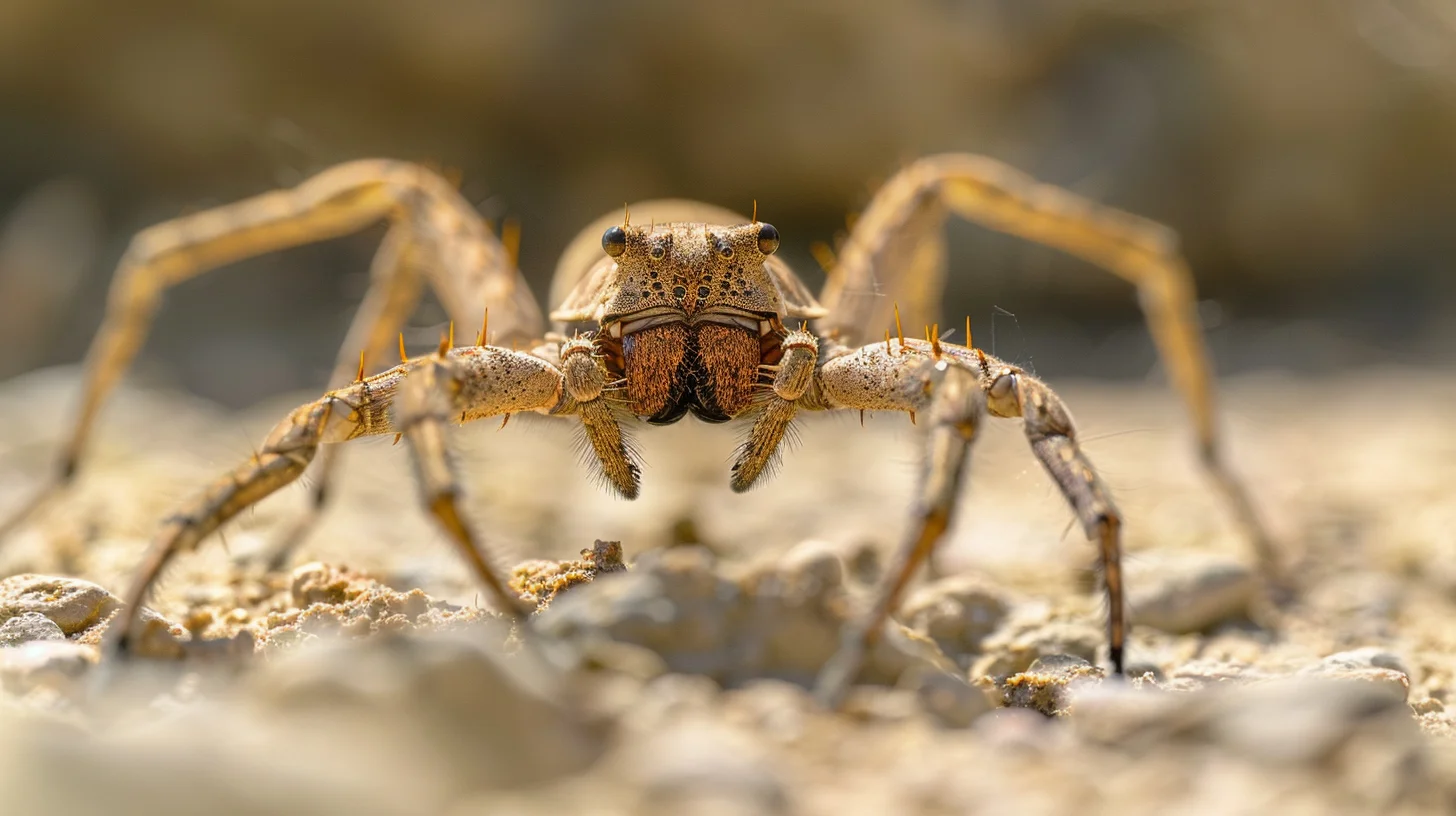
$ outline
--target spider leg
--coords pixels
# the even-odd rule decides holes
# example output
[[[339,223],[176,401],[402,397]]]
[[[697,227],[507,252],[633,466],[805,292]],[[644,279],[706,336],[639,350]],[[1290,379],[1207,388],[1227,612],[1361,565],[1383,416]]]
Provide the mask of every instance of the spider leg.
[[[1120,531],[1122,519],[1111,499],[1109,491],[1077,443],[1075,428],[1070,413],[1057,395],[1043,382],[1013,366],[1005,364],[987,355],[982,358],[983,384],[987,394],[989,411],[997,417],[1023,417],[1025,433],[1034,454],[1065,496],[1089,539],[1098,545],[1101,570],[1107,599],[1109,656],[1115,673],[1123,674],[1126,632],[1125,595],[1121,565]]]
[[[298,478],[323,445],[387,433],[401,433],[409,445],[424,505],[442,526],[483,585],[494,595],[502,612],[518,616],[523,610],[492,567],[455,505],[460,489],[449,460],[443,427],[448,422],[469,421],[507,413],[549,409],[559,403],[563,387],[562,373],[544,359],[493,347],[465,347],[418,358],[325,395],[296,409],[270,432],[260,452],[221,478],[166,521],[125,596],[125,611],[108,633],[109,650],[124,655],[129,649],[142,604],[162,571],[176,554],[195,549],[206,537],[238,513]]]
[[[951,521],[970,448],[982,414],[1025,418],[1025,430],[1033,452],[1068,499],[1089,537],[1098,543],[1108,603],[1109,654],[1115,673],[1123,672],[1126,628],[1119,534],[1121,519],[1103,483],[1077,445],[1071,416],[1057,396],[1041,381],[980,351],[913,341],[879,343],[833,359],[823,367],[818,384],[824,407],[872,410],[928,411],[928,448],[909,533],[886,572],[869,612],[856,624],[846,628],[839,651],[824,668],[816,684],[816,696],[825,706],[837,707],[918,567],[926,561]]]
[[[482,307],[492,308],[498,338],[535,338],[543,327],[542,315],[508,253],[466,201],[445,179],[421,166],[386,160],[364,160],[335,166],[290,189],[279,190],[156,225],[134,236],[114,275],[105,316],[87,354],[81,406],[55,472],[34,497],[0,525],[0,535],[16,526],[75,477],[99,410],[144,341],[166,289],[215,267],[272,251],[340,236],[384,218],[408,229],[412,248],[419,250],[421,270],[452,317],[463,325],[478,321]]]
[[[1248,537],[1266,575],[1276,585],[1284,583],[1280,559],[1241,480],[1223,459],[1211,363],[1200,328],[1193,277],[1179,251],[1176,233],[1161,224],[1102,205],[1058,187],[1038,182],[1006,165],[984,157],[962,154],[930,156],[907,166],[877,192],[845,241],[820,300],[831,311],[815,328],[852,345],[872,340],[888,325],[891,306],[896,301],[911,325],[936,323],[944,262],[942,226],[948,211],[974,223],[1061,250],[1100,266],[1136,286],[1160,358],[1193,418],[1202,463]]]
[[[864,348],[857,353],[828,362],[821,371],[820,386],[831,407],[872,410],[902,410],[926,416],[926,453],[915,495],[910,528],[888,567],[868,612],[843,630],[840,648],[820,672],[814,693],[821,705],[836,709],[859,672],[867,654],[883,631],[886,620],[896,608],[910,579],[929,556],[951,523],[970,448],[987,405],[977,373],[947,357],[938,360],[914,347],[902,346],[897,355],[888,343]]]
[[[342,388],[363,372],[375,369],[391,350],[399,331],[419,301],[422,281],[410,257],[411,242],[408,229],[398,224],[388,231],[371,265],[370,286],[350,326],[329,379],[329,388]],[[303,514],[293,522],[258,559],[269,572],[282,570],[319,521],[331,489],[335,469],[344,452],[339,446],[327,446],[320,450],[312,467],[311,499]]]

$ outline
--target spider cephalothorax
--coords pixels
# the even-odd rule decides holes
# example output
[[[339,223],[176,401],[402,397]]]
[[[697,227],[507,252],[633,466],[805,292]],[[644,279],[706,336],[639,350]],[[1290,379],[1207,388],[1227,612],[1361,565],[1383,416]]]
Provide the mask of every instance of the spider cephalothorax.
[[[588,278],[570,301],[580,306],[553,311],[553,318],[570,322],[588,322],[598,326],[597,340],[610,374],[624,383],[626,404],[633,414],[653,424],[674,423],[690,411],[703,421],[722,422],[742,414],[751,405],[755,389],[764,382],[761,367],[776,365],[782,353],[783,317],[805,318],[820,316],[822,309],[787,308],[766,262],[780,244],[776,228],[763,222],[731,227],[684,223],[670,223],[648,227],[612,226],[603,233],[602,244],[611,265],[604,275]]]
[[[424,503],[505,612],[523,615],[456,506],[462,493],[448,456],[448,425],[527,410],[579,421],[609,483],[626,498],[638,495],[639,470],[621,427],[631,416],[662,425],[692,414],[709,422],[742,419],[752,426],[732,465],[731,486],[744,491],[765,473],[798,411],[902,411],[926,429],[926,453],[909,531],[868,614],[845,637],[843,649],[820,678],[820,699],[834,703],[855,676],[864,650],[952,520],[970,445],[984,416],[1021,418],[1031,450],[1062,491],[1087,536],[1097,543],[1107,596],[1109,657],[1120,672],[1125,638],[1119,514],[1077,441],[1070,413],[1041,380],[970,345],[952,345],[929,329],[925,340],[887,335],[889,304],[899,300],[909,314],[930,323],[945,275],[940,228],[948,212],[1085,257],[1136,284],[1166,368],[1193,410],[1203,462],[1246,525],[1269,576],[1278,580],[1277,566],[1240,483],[1224,466],[1219,451],[1209,371],[1198,328],[1191,277],[1167,228],[1035,182],[1006,166],[976,156],[944,155],[913,162],[879,190],[843,242],[819,303],[777,255],[779,232],[767,224],[693,201],[654,201],[631,208],[653,226],[643,227],[623,215],[601,218],[566,249],[554,277],[551,332],[509,253],[453,187],[429,169],[380,159],[337,166],[299,185],[153,227],[137,236],[117,272],[106,318],[89,355],[82,409],[54,481],[0,530],[17,522],[74,475],[97,410],[143,340],[162,289],[227,261],[352,231],[383,217],[393,222],[372,268],[372,285],[341,352],[332,391],[296,409],[272,430],[259,452],[168,518],[127,597],[127,612],[109,632],[114,649],[125,652],[148,589],[174,554],[191,548],[239,512],[302,475],[315,458],[315,513],[327,493],[333,444],[375,434],[395,434],[409,443]],[[452,343],[371,376],[428,283],[457,324],[492,316],[473,346],[454,348]],[[298,536],[278,549],[277,564]]]

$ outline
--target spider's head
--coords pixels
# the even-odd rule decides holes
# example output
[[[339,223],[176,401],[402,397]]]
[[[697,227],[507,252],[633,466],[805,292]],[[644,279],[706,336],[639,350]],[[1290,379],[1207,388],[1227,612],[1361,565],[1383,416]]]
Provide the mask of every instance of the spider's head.
[[[780,293],[764,263],[780,245],[778,231],[770,224],[759,222],[734,226],[721,226],[698,223],[670,223],[650,226],[612,225],[602,235],[602,248],[617,264],[606,292],[603,322],[646,313],[675,313],[686,316],[716,313],[746,317],[778,315],[782,309]]]
[[[598,317],[604,335],[601,344],[611,374],[626,381],[626,400],[637,415],[659,424],[674,422],[689,411],[708,421],[723,421],[746,411],[759,384],[761,366],[777,357],[783,299],[766,262],[779,243],[777,230],[763,222],[724,227],[705,223],[675,222],[656,226],[609,225],[602,234],[602,248],[614,263],[604,276]]]

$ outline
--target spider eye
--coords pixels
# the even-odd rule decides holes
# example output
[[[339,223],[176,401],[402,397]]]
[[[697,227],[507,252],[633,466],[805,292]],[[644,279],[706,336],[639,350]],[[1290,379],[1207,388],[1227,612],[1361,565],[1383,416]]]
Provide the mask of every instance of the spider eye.
[[[772,225],[767,223],[761,223],[758,235],[758,244],[761,252],[765,255],[771,255],[779,248],[780,242],[780,238],[778,230]]]
[[[734,255],[734,250],[731,244],[725,241],[720,241],[717,247],[717,251],[721,258],[726,259],[731,259]]]
[[[607,255],[614,257],[620,257],[626,250],[626,232],[621,226],[611,226],[604,231],[602,238],[602,246]]]
[[[656,244],[648,254],[652,256],[652,260],[659,261],[666,257],[667,257],[667,249],[662,246],[662,244]]]

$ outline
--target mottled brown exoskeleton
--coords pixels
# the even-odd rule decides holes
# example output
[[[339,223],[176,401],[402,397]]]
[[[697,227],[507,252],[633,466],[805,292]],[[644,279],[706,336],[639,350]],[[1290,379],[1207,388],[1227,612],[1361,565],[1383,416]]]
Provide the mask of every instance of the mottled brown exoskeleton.
[[[1192,279],[1167,228],[1036,182],[1006,166],[976,156],[942,155],[915,161],[880,189],[841,246],[819,301],[775,254],[781,240],[775,227],[710,206],[682,201],[645,202],[588,227],[564,254],[553,283],[550,331],[507,250],[448,181],[421,166],[377,159],[340,165],[291,188],[167,222],[137,235],[116,273],[106,317],[88,356],[82,409],[56,478],[8,524],[30,512],[74,476],[97,410],[140,346],[164,289],[186,278],[243,257],[339,235],[386,217],[392,224],[372,267],[372,284],[339,357],[334,390],[292,412],[269,435],[259,452],[168,518],[126,598],[129,613],[112,626],[111,644],[124,653],[148,590],[172,555],[191,549],[234,515],[302,475],[322,449],[363,436],[394,433],[408,443],[424,503],[505,612],[524,615],[456,507],[462,491],[449,464],[447,428],[453,424],[529,411],[580,421],[606,480],[625,498],[637,496],[640,470],[622,431],[627,422],[672,423],[690,413],[705,421],[745,420],[752,428],[731,469],[732,487],[746,491],[769,469],[787,429],[800,411],[904,411],[926,429],[926,453],[909,533],[873,603],[820,678],[820,699],[837,702],[915,571],[951,523],[969,447],[984,416],[1021,418],[1033,452],[1066,496],[1088,537],[1097,543],[1107,596],[1110,657],[1115,671],[1122,669],[1125,631],[1118,511],[1077,442],[1072,420],[1059,398],[1039,379],[966,343],[954,346],[930,329],[924,339],[884,335],[896,300],[914,325],[931,324],[944,279],[943,221],[950,213],[1087,258],[1137,285],[1161,356],[1194,415],[1203,461],[1238,513],[1272,577],[1275,561],[1246,497],[1219,457],[1211,376],[1196,316]],[[365,377],[387,353],[427,283],[461,326],[489,315],[474,345],[454,348],[452,336],[435,351]],[[315,470],[315,509],[322,505],[335,456],[324,454]]]

